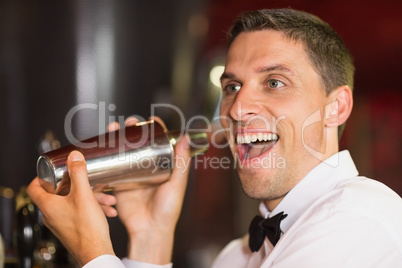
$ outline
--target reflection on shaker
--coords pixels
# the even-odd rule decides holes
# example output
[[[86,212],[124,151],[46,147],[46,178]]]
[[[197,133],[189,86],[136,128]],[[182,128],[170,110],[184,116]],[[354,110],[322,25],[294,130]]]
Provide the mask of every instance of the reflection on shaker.
[[[91,186],[102,185],[107,190],[111,189],[118,190],[130,189],[163,183],[169,178],[175,163],[174,154],[174,147],[178,140],[188,133],[191,155],[195,156],[206,152],[209,146],[206,132],[197,132],[185,133],[181,131],[170,132],[156,121],[152,121],[142,122],[134,126],[127,127],[113,132],[109,132],[86,140],[74,145],[70,145],[44,154],[39,157],[37,164],[38,177],[45,181],[44,187],[50,191],[63,195],[69,193],[69,178],[66,166],[66,161],[69,153],[74,150],[78,150],[85,156],[86,160],[89,181]]]

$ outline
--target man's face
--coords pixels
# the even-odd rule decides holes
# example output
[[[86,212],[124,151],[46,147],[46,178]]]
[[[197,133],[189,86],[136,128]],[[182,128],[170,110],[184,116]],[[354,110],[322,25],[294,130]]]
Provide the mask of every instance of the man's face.
[[[232,153],[239,161],[237,166],[243,188],[246,194],[253,198],[268,200],[279,200],[297,184],[319,161],[306,150],[306,146],[323,154],[323,160],[335,152],[328,152],[326,145],[326,131],[323,119],[310,125],[312,116],[319,112],[323,115],[325,107],[329,102],[319,76],[309,61],[308,57],[301,43],[285,39],[280,32],[268,30],[242,33],[234,40],[229,49],[224,73],[222,77],[222,83],[223,95],[220,108],[221,124],[226,130],[226,136],[231,146]]]

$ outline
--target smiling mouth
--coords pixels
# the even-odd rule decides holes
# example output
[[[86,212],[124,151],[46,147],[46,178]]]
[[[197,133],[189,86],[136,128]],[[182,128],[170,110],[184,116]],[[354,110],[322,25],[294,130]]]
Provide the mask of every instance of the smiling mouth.
[[[239,157],[244,160],[247,159],[251,159],[260,156],[269,150],[278,142],[279,138],[278,134],[272,133],[265,133],[260,132],[256,133],[239,133],[236,138],[237,145],[238,147]]]

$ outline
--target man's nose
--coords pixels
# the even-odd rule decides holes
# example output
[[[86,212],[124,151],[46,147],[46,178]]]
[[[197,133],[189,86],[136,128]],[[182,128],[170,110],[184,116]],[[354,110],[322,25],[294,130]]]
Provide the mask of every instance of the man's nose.
[[[260,104],[261,102],[261,97],[258,93],[257,89],[250,85],[247,86],[243,85],[243,87],[238,91],[233,103],[230,109],[230,115],[234,120],[238,121],[242,121],[247,120],[256,115],[260,114],[262,109]]]

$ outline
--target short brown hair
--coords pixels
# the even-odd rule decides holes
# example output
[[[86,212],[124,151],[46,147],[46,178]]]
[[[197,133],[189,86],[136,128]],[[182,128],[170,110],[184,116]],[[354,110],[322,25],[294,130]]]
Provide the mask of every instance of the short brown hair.
[[[236,37],[243,32],[249,32],[269,29],[282,32],[287,39],[302,42],[313,66],[320,76],[327,94],[331,93],[335,89],[341,86],[346,85],[353,89],[355,67],[354,66],[352,56],[339,35],[326,23],[317,17],[308,13],[291,9],[265,9],[246,12],[239,15],[228,32],[228,46],[230,46]],[[338,137],[343,132],[344,124],[338,127]]]

